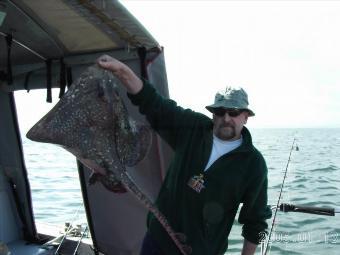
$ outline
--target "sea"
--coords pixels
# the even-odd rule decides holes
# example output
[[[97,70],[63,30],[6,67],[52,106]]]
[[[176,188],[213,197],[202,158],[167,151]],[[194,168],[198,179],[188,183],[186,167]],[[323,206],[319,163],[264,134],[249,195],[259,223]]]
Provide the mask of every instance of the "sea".
[[[277,205],[283,181],[284,185],[282,189],[280,203],[285,203],[297,205],[334,208],[340,212],[340,129],[251,129],[254,144],[262,153],[266,159],[268,170],[268,205]],[[286,212],[277,211],[274,227],[268,245],[268,254],[278,255],[289,254],[303,255],[312,254],[320,254],[336,255],[340,254],[340,213],[330,216],[326,216],[296,212]],[[229,239],[230,243],[227,254],[239,254],[242,243],[240,240],[241,226],[236,222]],[[267,221],[271,228],[273,218]],[[284,182],[285,172],[287,177]],[[261,254],[259,248],[257,254]]]
[[[268,189],[269,205],[276,207],[283,182],[280,203],[287,203],[297,205],[334,208],[340,211],[340,129],[270,129],[250,129],[255,146],[261,151],[267,163],[269,185]],[[62,226],[67,222],[86,224],[86,220],[75,158],[71,154],[59,147],[54,145],[32,142],[26,139],[24,135],[22,136],[25,160],[31,188],[34,214],[39,226]],[[336,255],[340,254],[340,212],[334,216],[326,216],[296,212],[282,212],[278,210],[276,216],[270,240],[264,240],[268,245],[268,254],[276,255],[291,254],[301,255],[318,254]],[[233,254],[240,254],[243,245],[242,228],[236,218],[232,231],[229,237],[229,247],[226,255]],[[261,246],[259,246],[256,254],[261,254]],[[273,218],[267,221],[270,228]],[[275,214],[275,207],[272,212]]]
[[[280,203],[285,203],[297,205],[334,208],[340,211],[340,128],[281,129],[277,128],[250,128],[254,144],[262,153],[267,163],[268,171],[268,205],[275,207],[278,203],[279,194],[281,193]],[[43,100],[45,91],[32,90],[27,101],[27,93],[22,91],[15,92],[15,97],[25,160],[32,196],[33,209],[38,232],[53,231],[63,231],[66,222],[84,227],[87,223],[80,186],[76,161],[75,157],[65,150],[55,145],[35,142],[26,139],[25,135],[29,128],[51,109],[57,101],[58,91],[53,90],[53,104],[46,104]],[[268,245],[268,255],[284,255],[288,254],[305,255],[310,254],[319,255],[340,255],[340,212],[333,216],[327,216],[294,212],[286,212],[277,211],[270,238],[264,239],[263,243]],[[240,254],[243,246],[242,227],[237,221],[236,217],[229,238],[229,247],[226,255]],[[269,229],[271,229],[273,218],[268,220]],[[261,255],[261,246],[259,246],[256,253]],[[26,109],[35,109],[30,112]]]

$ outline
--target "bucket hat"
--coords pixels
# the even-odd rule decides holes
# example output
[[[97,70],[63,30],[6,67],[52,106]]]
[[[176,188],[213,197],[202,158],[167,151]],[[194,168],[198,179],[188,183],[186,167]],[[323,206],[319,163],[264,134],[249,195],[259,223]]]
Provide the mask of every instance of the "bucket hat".
[[[214,113],[214,109],[219,108],[232,109],[236,109],[245,110],[249,112],[249,116],[254,116],[255,114],[252,110],[248,108],[249,103],[248,102],[248,96],[244,89],[243,89],[239,87],[233,87],[227,86],[225,90],[219,91],[216,93],[215,97],[214,104],[213,104],[206,106],[206,109],[213,113]]]

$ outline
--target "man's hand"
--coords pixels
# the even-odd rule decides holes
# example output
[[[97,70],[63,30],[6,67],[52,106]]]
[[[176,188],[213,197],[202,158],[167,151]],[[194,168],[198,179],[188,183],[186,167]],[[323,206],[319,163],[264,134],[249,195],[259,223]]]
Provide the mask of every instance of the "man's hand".
[[[143,85],[142,81],[137,77],[137,76],[128,66],[114,58],[108,55],[103,55],[97,59],[97,64],[101,67],[108,70],[112,71],[115,76],[121,81],[126,88],[128,92],[132,94],[136,94],[142,89]]]
[[[255,253],[257,246],[257,245],[244,239],[244,242],[242,251],[241,255],[251,255],[255,254]]]

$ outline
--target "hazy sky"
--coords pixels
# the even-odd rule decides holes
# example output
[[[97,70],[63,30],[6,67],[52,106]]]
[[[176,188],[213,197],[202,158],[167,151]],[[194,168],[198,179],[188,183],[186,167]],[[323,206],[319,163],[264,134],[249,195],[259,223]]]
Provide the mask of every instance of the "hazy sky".
[[[248,121],[248,127],[340,127],[340,14],[340,1],[334,1],[213,1],[164,1],[123,0],[121,1],[149,31],[165,49],[165,54],[170,94],[180,105],[209,114],[204,108],[205,105],[212,103],[215,92],[229,85],[244,87],[248,93],[251,108],[257,115]]]
[[[248,120],[248,127],[340,127],[340,1],[221,1],[163,1],[123,0],[121,1],[158,41],[164,48],[170,95],[180,105],[211,115],[204,107],[212,103],[216,91],[222,89],[227,85],[243,86],[249,94],[250,107],[257,115]],[[21,91],[16,93],[19,113],[24,131],[26,130],[42,117],[53,105],[46,103],[41,99],[47,92],[30,91],[30,98],[37,98],[32,102],[41,102],[34,112],[27,112],[32,106],[24,100],[26,92]],[[54,102],[58,102],[56,90]]]

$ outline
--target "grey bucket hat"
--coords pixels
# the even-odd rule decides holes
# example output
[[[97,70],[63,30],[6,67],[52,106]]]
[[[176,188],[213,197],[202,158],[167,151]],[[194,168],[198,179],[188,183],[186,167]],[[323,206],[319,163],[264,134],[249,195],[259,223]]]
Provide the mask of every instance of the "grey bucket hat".
[[[236,109],[240,109],[245,110],[249,112],[249,116],[254,116],[255,114],[253,111],[248,108],[248,98],[247,94],[244,89],[243,89],[239,87],[238,88],[232,87],[227,86],[225,90],[217,92],[215,96],[215,99],[214,104],[206,106],[206,109],[213,113],[214,108]]]

